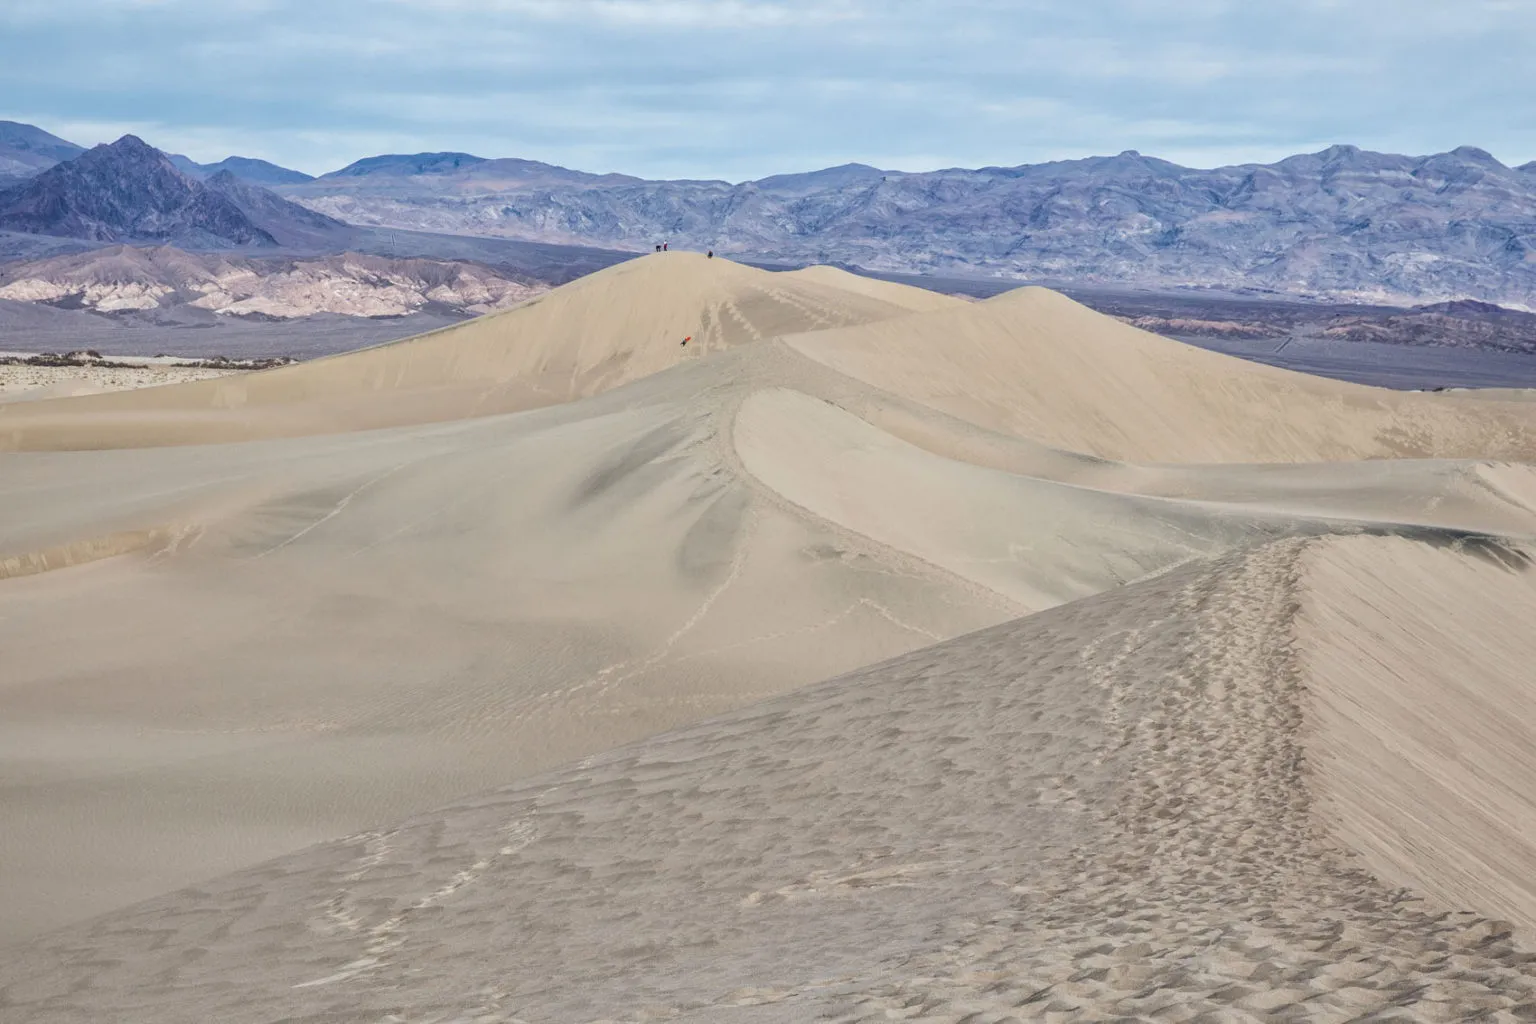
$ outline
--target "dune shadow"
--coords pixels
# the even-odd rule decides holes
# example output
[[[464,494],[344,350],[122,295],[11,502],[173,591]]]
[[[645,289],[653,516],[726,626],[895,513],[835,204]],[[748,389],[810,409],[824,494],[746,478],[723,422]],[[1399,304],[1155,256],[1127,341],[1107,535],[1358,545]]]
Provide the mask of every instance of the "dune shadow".
[[[1399,537],[1427,544],[1437,548],[1469,555],[1512,572],[1525,572],[1531,570],[1533,563],[1533,556],[1508,538],[1474,531],[1429,526],[1393,525],[1369,525],[1360,530],[1365,535]]]

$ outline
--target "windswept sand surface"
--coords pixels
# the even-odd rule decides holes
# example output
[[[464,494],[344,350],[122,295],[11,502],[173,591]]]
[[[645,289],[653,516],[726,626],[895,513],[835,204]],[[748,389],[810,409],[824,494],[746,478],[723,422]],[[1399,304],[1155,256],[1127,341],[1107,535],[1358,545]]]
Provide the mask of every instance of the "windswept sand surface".
[[[1355,596],[1336,574],[1390,557],[1411,572],[1449,568],[1461,586],[1526,587],[1520,567],[1445,555],[1420,542],[1364,539],[1270,544],[982,631],[390,826],[319,846],[50,936],[21,951],[3,970],[10,1010],[28,1020],[884,1021],[1049,1020],[1526,1020],[1536,1009],[1536,975],[1505,924],[1373,878],[1315,811],[1307,767],[1311,745],[1336,740],[1334,721],[1309,741],[1308,702],[1335,698],[1352,683],[1314,673],[1298,654],[1297,621]],[[1477,629],[1476,620],[1431,588],[1416,590],[1444,627]],[[1475,671],[1536,650],[1521,634],[1475,655]],[[1519,879],[1507,878],[1483,892],[1484,913],[1502,911]]]
[[[0,408],[0,907],[0,1016],[22,1020],[807,1021],[1531,1019],[1536,1013],[1535,939],[1536,794],[1535,575],[1536,415],[1527,401],[1387,393],[1243,363],[1150,336],[1036,289],[973,304],[821,269],[776,276],[680,252],[630,261],[515,309],[407,342],[233,379]]]

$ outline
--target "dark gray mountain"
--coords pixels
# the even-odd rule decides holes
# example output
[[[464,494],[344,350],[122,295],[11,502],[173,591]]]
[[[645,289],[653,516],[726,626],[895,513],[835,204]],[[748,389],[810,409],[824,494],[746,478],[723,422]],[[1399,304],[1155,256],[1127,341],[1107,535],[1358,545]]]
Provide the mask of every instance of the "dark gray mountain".
[[[166,242],[197,249],[312,244],[323,234],[339,237],[353,233],[349,227],[244,182],[224,170],[204,184],[177,170],[165,155],[132,135],[111,144],[98,146],[72,160],[52,166],[24,183],[0,192],[0,230],[109,242],[128,241]]]
[[[47,169],[23,184],[0,193],[0,228],[21,232],[104,241],[168,241],[199,248],[223,246],[276,245],[275,238],[258,226],[228,197],[199,183],[177,170],[163,154],[134,136],[126,136],[111,145],[99,145],[76,158]]]
[[[785,263],[834,262],[885,271],[1000,275],[1047,281],[1156,287],[1211,286],[1396,303],[1471,298],[1536,307],[1536,163],[1512,169],[1473,146],[1423,158],[1337,147],[1276,162],[1196,170],[1136,153],[1033,165],[900,173],[856,165],[737,184],[715,181],[647,181],[550,169],[534,179],[486,173],[499,160],[417,174],[334,176],[280,190],[303,203],[357,224],[646,250],[658,241]]]
[[[314,180],[313,176],[283,167],[264,160],[237,156],[232,156],[212,164],[200,164],[181,154],[168,154],[168,159],[182,172],[198,179],[206,179],[222,171],[228,171],[244,181],[261,186],[300,184]]]
[[[29,177],[62,161],[69,160],[84,152],[83,148],[30,125],[0,120],[0,182]]]

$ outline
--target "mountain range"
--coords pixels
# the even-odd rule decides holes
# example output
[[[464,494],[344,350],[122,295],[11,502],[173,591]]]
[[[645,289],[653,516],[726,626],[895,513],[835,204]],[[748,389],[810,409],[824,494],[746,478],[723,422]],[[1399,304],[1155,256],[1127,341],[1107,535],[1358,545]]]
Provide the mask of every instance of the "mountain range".
[[[528,184],[488,175],[482,162],[409,174],[380,173],[344,180],[332,175],[281,190],[288,197],[348,222],[645,249],[659,242],[788,263],[829,262],[887,271],[983,274],[1051,281],[1153,287],[1210,286],[1379,302],[1423,302],[1464,298],[1536,306],[1536,163],[1512,169],[1472,146],[1428,157],[1408,157],[1337,146],[1277,162],[1197,170],[1136,153],[1035,165],[899,173],[857,164],[736,184],[718,181],[542,180]]]
[[[202,181],[179,171],[165,154],[131,135],[49,167],[17,185],[0,192],[0,230],[83,239],[99,242],[148,241],[201,248],[294,246],[312,244],[332,235],[339,240],[353,230],[345,224],[286,200],[223,169]]]
[[[18,202],[16,187],[0,195],[0,229],[119,241],[145,240],[197,247],[298,246],[336,251],[356,245],[344,237],[344,225],[646,252],[661,242],[775,264],[833,263],[879,271],[1020,278],[1056,283],[1157,289],[1194,287],[1407,305],[1468,299],[1536,309],[1536,162],[1510,168],[1475,146],[1415,158],[1341,145],[1271,163],[1194,169],[1137,153],[1040,164],[908,173],[855,164],[737,183],[711,180],[654,181],[620,174],[594,174],[522,159],[491,159],[457,152],[375,155],[316,178],[241,156],[206,165],[164,157],[183,184],[170,189],[154,160],[123,161],[89,181],[62,170],[86,159],[46,132],[13,125],[0,135],[0,157],[13,175],[58,158],[24,185],[38,191]],[[244,225],[214,198],[197,198],[186,182],[217,192],[246,217]],[[103,204],[116,210],[110,218],[88,213]],[[67,198],[52,191],[68,177]]]

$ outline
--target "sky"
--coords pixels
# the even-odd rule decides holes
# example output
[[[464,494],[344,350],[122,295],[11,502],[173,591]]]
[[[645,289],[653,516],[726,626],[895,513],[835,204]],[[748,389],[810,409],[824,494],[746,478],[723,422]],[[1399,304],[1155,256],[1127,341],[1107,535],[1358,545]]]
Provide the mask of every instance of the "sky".
[[[238,153],[319,174],[376,153],[448,150],[536,159],[589,171],[736,181],[857,161],[897,171],[1030,163],[1135,150],[1195,167],[1274,159],[1339,143],[1419,155],[1473,144],[1514,165],[1536,157],[1536,0],[0,0],[0,118],[31,123],[86,146],[131,133],[205,163]]]

